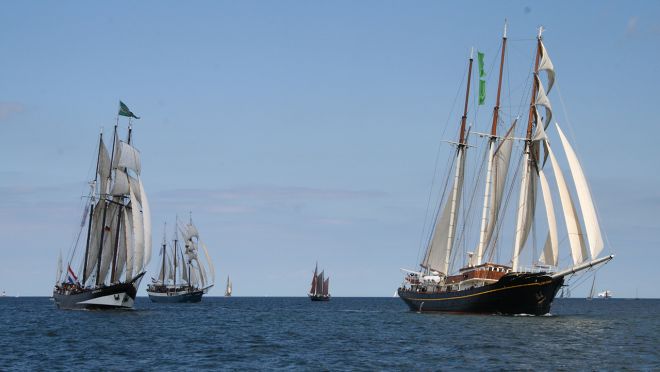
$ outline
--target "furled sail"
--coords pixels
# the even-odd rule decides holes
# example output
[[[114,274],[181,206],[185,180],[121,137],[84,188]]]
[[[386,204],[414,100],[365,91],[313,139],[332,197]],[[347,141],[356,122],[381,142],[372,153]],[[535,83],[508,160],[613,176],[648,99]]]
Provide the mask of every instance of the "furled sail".
[[[582,263],[587,257],[587,253],[581,228],[573,201],[571,197],[562,172],[551,148],[548,146],[549,154],[559,191],[564,217],[566,223],[573,261],[575,265]]]
[[[545,119],[543,125],[544,129],[547,129],[551,121],[552,117],[552,109],[551,104],[549,100],[538,75],[534,75],[537,82],[537,86],[538,90],[535,102],[535,105],[544,107],[545,111]],[[536,122],[540,124],[540,121]]]
[[[454,239],[459,210],[464,178],[464,168],[465,160],[463,148],[459,148],[457,152],[457,167],[452,190],[448,197],[441,214],[437,217],[434,233],[423,260],[420,266],[448,275],[450,255]]]
[[[547,179],[543,170],[539,170],[539,177],[546,213],[549,230],[541,261],[546,264],[556,266],[558,265],[558,238],[556,220],[551,194],[551,190],[548,183]]]
[[[549,57],[546,48],[541,41],[541,59],[539,63],[538,71],[546,71],[547,75],[548,82],[548,86],[547,93],[549,93],[554,85],[555,77],[555,73],[553,64]]]
[[[556,124],[557,129],[565,152],[567,157],[570,170],[572,175],[581,209],[592,259],[597,257],[602,250],[604,245],[595,208],[585,175],[575,152],[567,139],[558,124]]]

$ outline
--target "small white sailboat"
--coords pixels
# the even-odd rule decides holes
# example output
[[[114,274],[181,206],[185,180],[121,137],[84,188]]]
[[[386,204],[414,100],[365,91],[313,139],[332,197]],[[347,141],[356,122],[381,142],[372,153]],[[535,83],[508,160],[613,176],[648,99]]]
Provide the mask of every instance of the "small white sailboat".
[[[225,297],[231,297],[232,295],[232,283],[228,275],[227,280],[225,293]]]

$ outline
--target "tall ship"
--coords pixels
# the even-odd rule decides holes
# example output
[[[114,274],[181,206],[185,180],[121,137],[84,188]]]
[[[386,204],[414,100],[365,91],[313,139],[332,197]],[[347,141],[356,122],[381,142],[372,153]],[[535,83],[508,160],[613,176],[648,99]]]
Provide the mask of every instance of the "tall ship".
[[[465,99],[456,141],[452,145],[445,182],[440,187],[438,207],[428,234],[419,270],[404,270],[404,280],[397,293],[412,311],[419,311],[541,315],[549,313],[553,300],[567,277],[611,260],[613,255],[601,256],[604,245],[598,218],[584,172],[572,146],[557,123],[552,122],[553,113],[549,95],[555,82],[555,70],[542,38],[543,29],[539,27],[532,73],[527,84],[531,91],[521,102],[530,102],[516,107],[513,102],[507,106],[519,111],[503,113],[500,107],[503,71],[507,44],[507,27],[505,23],[500,51],[497,96],[488,131],[471,140],[467,122],[473,61],[472,52],[468,61]],[[573,182],[571,190],[555,153],[557,147],[563,148]],[[483,54],[479,53],[479,105],[485,101]],[[570,254],[570,262],[563,256],[560,264],[559,242],[564,242]],[[557,194],[560,199],[563,222],[555,213]],[[537,200],[539,185],[544,213],[537,213]],[[476,152],[475,161],[466,162],[467,152]],[[567,239],[559,240],[560,226]],[[527,118],[523,125],[518,124],[520,116]],[[548,176],[554,176],[553,188],[550,181]],[[511,166],[514,159],[519,164]]]
[[[146,289],[151,302],[164,303],[191,303],[200,302],[202,298],[215,283],[215,270],[205,243],[200,239],[198,229],[193,223],[192,216],[187,224],[175,223],[175,235],[169,248],[164,235],[160,253],[161,257],[158,276]],[[181,239],[178,238],[181,233]]]
[[[232,295],[232,283],[228,275],[227,280],[225,292],[225,297],[231,297]]]
[[[139,119],[121,102],[111,141],[111,152],[106,148],[102,131],[99,135],[95,174],[90,186],[79,231],[65,262],[58,258],[56,282],[52,298],[59,309],[129,309],[133,307],[139,285],[151,256],[151,221],[149,204],[141,176],[140,153],[134,144],[132,125],[132,118]],[[118,131],[119,120],[121,116],[129,118],[126,139],[121,141]]]
[[[324,279],[324,271],[318,272],[318,263],[315,267],[310,290],[308,294],[309,298],[313,301],[330,301],[329,286],[329,277]]]

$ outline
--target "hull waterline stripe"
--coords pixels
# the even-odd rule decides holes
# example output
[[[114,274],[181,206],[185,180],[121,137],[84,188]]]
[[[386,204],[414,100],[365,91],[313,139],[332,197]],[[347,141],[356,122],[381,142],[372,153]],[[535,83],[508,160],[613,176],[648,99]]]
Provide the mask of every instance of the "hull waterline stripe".
[[[535,283],[531,283],[512,286],[505,287],[486,291],[478,293],[467,295],[454,297],[444,298],[407,298],[408,300],[419,301],[439,301],[459,299],[477,296],[493,292],[496,292],[515,288],[529,286],[539,286],[547,284],[552,283],[552,280],[547,280],[549,281]]]

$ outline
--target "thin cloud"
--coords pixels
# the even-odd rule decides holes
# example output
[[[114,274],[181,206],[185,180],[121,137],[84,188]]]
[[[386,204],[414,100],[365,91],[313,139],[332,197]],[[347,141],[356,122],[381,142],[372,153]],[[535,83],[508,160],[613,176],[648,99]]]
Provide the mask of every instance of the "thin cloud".
[[[0,121],[5,120],[15,114],[25,111],[25,106],[19,103],[15,102],[0,102]]]

